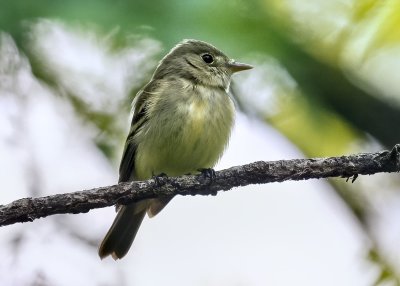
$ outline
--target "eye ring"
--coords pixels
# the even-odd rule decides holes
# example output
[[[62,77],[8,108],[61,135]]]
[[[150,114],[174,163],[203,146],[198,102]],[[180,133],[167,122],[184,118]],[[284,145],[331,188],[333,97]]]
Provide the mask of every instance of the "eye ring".
[[[205,53],[207,54],[204,54],[201,56],[204,62],[208,64],[211,64],[214,60],[213,56],[211,54]]]

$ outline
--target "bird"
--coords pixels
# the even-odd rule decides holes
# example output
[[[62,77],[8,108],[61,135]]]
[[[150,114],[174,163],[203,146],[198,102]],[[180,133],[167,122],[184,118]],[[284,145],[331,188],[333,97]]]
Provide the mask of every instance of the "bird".
[[[200,40],[187,39],[180,42],[161,59],[150,80],[138,93],[133,101],[133,113],[130,130],[127,137],[119,170],[119,182],[146,180],[158,175],[175,176],[198,173],[205,170],[211,170],[219,160],[228,143],[235,117],[235,106],[229,90],[232,75],[237,72],[253,68],[250,64],[241,63],[229,58],[221,51],[212,45]],[[173,197],[162,197],[151,199],[147,199],[126,205],[117,206],[118,214],[99,247],[98,253],[101,259],[111,255],[115,260],[123,258],[130,248],[146,213],[151,217],[157,215]]]

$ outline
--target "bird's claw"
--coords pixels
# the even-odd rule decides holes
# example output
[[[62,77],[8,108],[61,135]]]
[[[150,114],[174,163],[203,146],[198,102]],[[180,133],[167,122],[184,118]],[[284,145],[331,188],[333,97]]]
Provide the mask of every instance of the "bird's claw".
[[[214,169],[212,168],[202,168],[198,169],[199,173],[200,171],[201,173],[205,178],[209,178],[210,180],[214,180],[216,177],[216,173]]]
[[[346,180],[346,184],[351,178],[351,183],[354,183],[358,177],[358,174],[356,174],[352,176],[348,176]]]
[[[157,175],[154,175],[153,173],[153,177],[152,177],[155,182],[156,186],[160,187],[161,186],[164,184],[164,179],[168,178],[168,175],[165,173],[161,173]]]

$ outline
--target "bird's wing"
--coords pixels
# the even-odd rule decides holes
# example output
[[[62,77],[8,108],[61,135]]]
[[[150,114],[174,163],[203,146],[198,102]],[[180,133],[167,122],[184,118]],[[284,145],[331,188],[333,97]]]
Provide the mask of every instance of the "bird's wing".
[[[137,131],[145,124],[148,119],[147,114],[147,98],[151,95],[158,85],[156,81],[152,81],[145,86],[143,90],[139,91],[134,101],[134,111],[132,119],[130,131],[127,137],[123,154],[119,170],[119,182],[126,182],[132,180],[132,176],[134,172],[135,168],[135,159],[136,155],[137,145],[134,141],[134,137]]]

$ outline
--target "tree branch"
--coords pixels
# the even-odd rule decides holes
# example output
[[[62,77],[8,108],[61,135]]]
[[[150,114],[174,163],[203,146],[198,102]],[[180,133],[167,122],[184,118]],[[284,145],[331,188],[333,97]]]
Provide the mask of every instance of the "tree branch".
[[[0,206],[0,226],[10,225],[19,222],[26,222],[56,214],[75,213],[85,213],[92,209],[110,206],[117,204],[126,204],[145,199],[161,196],[190,195],[216,195],[219,190],[226,191],[236,187],[249,185],[284,181],[289,180],[300,180],[336,177],[353,178],[353,182],[360,175],[368,175],[385,172],[400,172],[400,143],[390,151],[384,151],[376,153],[364,153],[347,156],[325,158],[303,159],[283,160],[267,162],[261,161],[231,168],[216,172],[215,178],[211,180],[202,175],[194,175],[177,177],[152,179],[145,181],[138,181],[76,192],[36,198],[25,198],[17,200],[9,204]]]

